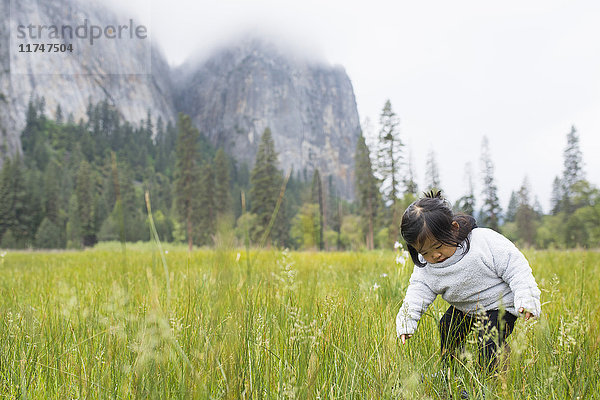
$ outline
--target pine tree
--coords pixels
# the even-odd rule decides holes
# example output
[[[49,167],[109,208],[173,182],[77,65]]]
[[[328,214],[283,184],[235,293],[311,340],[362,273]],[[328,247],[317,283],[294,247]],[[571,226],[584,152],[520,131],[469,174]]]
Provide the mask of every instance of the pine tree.
[[[281,242],[283,238],[276,235],[275,231],[280,234],[283,221],[280,213],[276,218],[271,232],[267,232],[272,216],[277,204],[283,179],[280,172],[277,168],[278,156],[275,150],[274,143],[270,129],[266,128],[262,136],[256,156],[254,168],[252,169],[250,179],[250,212],[257,215],[259,225],[262,231],[261,234],[266,234],[272,238],[275,242]]]
[[[579,181],[585,179],[585,175],[583,169],[582,153],[579,147],[579,138],[576,130],[573,125],[570,132],[567,136],[567,145],[564,151],[564,158],[562,184],[563,193],[562,204],[563,202],[562,209],[570,215],[575,211],[572,204],[573,192],[573,186]]]
[[[324,246],[323,237],[324,229],[323,210],[324,212],[323,195],[322,184],[318,168],[314,170],[312,183],[311,188],[311,203],[318,205],[318,219],[316,222],[318,229],[316,232],[317,237],[315,239],[315,243],[319,250],[323,250]]]
[[[12,160],[9,158],[5,158],[0,175],[0,239],[15,223],[15,218],[13,206],[13,196],[14,194],[12,190]]]
[[[508,206],[507,207],[505,214],[505,222],[514,222],[516,217],[518,208],[520,203],[519,202],[519,195],[514,191],[512,191],[511,194]]]
[[[196,235],[199,245],[206,245],[211,243],[211,239],[215,232],[216,220],[217,214],[216,210],[217,208],[214,190],[215,186],[215,178],[212,166],[207,162],[205,162],[201,169],[200,182],[199,181],[200,189],[197,206],[198,222],[196,226],[198,231]]]
[[[483,180],[483,205],[480,214],[480,219],[483,226],[499,231],[499,222],[501,214],[501,210],[497,193],[497,188],[495,184],[494,173],[494,166],[491,158],[488,139],[484,136],[482,143],[481,159]]]
[[[473,180],[472,166],[470,162],[465,163],[465,177],[468,190],[466,194],[457,200],[455,207],[454,206],[455,210],[473,216],[475,211],[475,200]]]
[[[535,242],[536,227],[535,224],[535,212],[531,204],[529,182],[526,176],[518,193],[518,207],[516,212],[515,219],[517,226],[518,235],[527,245],[532,246]]]
[[[557,215],[561,211],[562,195],[562,185],[561,181],[559,177],[555,177],[553,183],[552,187],[551,202],[551,215]]]
[[[35,238],[34,244],[36,248],[48,249],[52,249],[63,248],[64,246],[62,242],[62,233],[60,227],[56,224],[52,222],[49,218],[44,218],[41,223],[36,233]]]
[[[54,119],[55,121],[58,125],[62,125],[63,124],[63,120],[64,118],[61,106],[58,104],[56,109]]]
[[[58,178],[61,176],[57,162],[55,160],[51,160],[44,175],[44,204],[45,218],[49,219],[53,224],[60,225],[59,217],[60,213],[59,184]]]
[[[400,133],[398,127],[399,123],[399,119],[392,109],[391,102],[387,100],[380,116],[380,124],[381,126],[377,145],[378,149],[377,156],[377,176],[381,181],[381,190],[388,204],[395,204],[400,192],[400,184],[402,181],[401,170],[402,150],[403,144],[400,138]]]
[[[433,190],[436,191],[441,191],[441,185],[439,175],[439,171],[436,160],[434,151],[430,150],[427,157],[426,166],[427,187],[427,191]]]
[[[33,214],[32,197],[27,189],[26,170],[19,154],[11,162],[7,169],[3,174],[3,189],[2,189],[4,200],[2,206],[3,221],[0,221],[0,224],[4,225],[4,229],[10,229],[18,247],[25,247],[32,238]]]
[[[176,167],[175,194],[177,210],[179,214],[180,222],[185,226],[189,250],[191,251],[194,243],[193,228],[197,224],[199,217],[195,211],[199,208],[196,203],[200,192],[199,184],[200,178],[200,170],[198,164],[200,155],[198,147],[198,142],[200,134],[198,130],[193,126],[189,116],[181,113],[180,112],[177,125],[178,134],[176,148]]]
[[[67,214],[68,216],[66,227],[67,248],[81,248],[83,240],[82,234],[81,223],[79,217],[79,207],[76,193],[73,193],[69,199],[68,210]]]
[[[83,160],[80,166],[77,174],[75,191],[77,198],[78,209],[77,210],[80,223],[83,243],[83,246],[93,246],[96,242],[94,206],[94,199],[91,180],[92,176],[90,165],[87,161]]]
[[[418,192],[418,186],[416,182],[416,177],[414,171],[412,156],[412,152],[409,152],[408,161],[407,172],[406,176],[403,181],[405,189],[404,192],[405,195],[417,196]]]
[[[377,189],[377,182],[373,174],[372,166],[368,149],[366,145],[364,136],[362,135],[358,138],[355,154],[355,178],[356,182],[355,186],[359,208],[363,224],[363,231],[366,236],[366,245],[369,250],[374,248],[374,237],[375,221],[377,213],[377,206],[379,202],[379,192]]]
[[[327,199],[326,201],[327,205],[326,209],[330,210],[328,214],[329,216],[327,221],[330,229],[332,229],[336,234],[335,244],[327,242],[328,246],[335,246],[339,250],[341,247],[341,229],[343,212],[342,211],[341,201],[334,183],[332,175],[329,175],[327,182]]]
[[[215,210],[217,215],[221,215],[232,212],[231,211],[230,180],[229,165],[226,154],[222,148],[219,148],[214,159],[214,172],[215,176],[214,185]]]

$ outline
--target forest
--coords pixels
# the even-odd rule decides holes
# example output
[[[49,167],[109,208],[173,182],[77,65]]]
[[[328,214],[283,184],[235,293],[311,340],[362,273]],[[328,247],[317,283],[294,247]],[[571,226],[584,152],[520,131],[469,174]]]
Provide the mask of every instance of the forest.
[[[356,250],[392,247],[400,237],[398,227],[404,209],[423,192],[440,188],[439,175],[433,153],[427,161],[428,188],[418,188],[398,129],[398,118],[387,100],[380,115],[380,129],[375,139],[366,141],[361,134],[355,150],[355,201],[349,201],[341,197],[327,171],[281,171],[271,131],[267,128],[263,133],[254,164],[251,168],[212,145],[193,125],[189,116],[180,113],[175,123],[153,120],[152,115],[136,124],[122,120],[117,110],[106,101],[88,105],[85,119],[75,121],[71,115],[64,117],[59,105],[52,120],[46,116],[45,102],[43,98],[30,101],[21,138],[22,154],[5,159],[0,174],[0,248],[81,249],[103,241],[137,242],[150,240],[149,208],[160,239],[165,242],[186,243],[190,246],[211,246],[226,239],[235,246],[243,245],[316,250]],[[479,225],[500,231],[520,246],[540,248],[597,248],[600,241],[600,189],[586,180],[577,132],[574,127],[566,135],[562,175],[554,179],[550,211],[545,214],[532,194],[527,181],[513,191],[508,205],[502,207],[499,203],[488,142],[484,139],[481,152],[481,193],[474,193],[472,182],[465,188],[465,194],[453,204],[455,210],[476,216]]]

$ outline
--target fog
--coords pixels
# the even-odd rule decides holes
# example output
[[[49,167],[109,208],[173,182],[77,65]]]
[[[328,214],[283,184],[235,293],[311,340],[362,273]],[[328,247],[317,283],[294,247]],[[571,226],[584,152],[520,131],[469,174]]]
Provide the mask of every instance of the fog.
[[[343,65],[352,81],[361,119],[370,118],[376,134],[381,107],[388,97],[401,120],[402,138],[410,151],[420,187],[424,188],[426,155],[432,149],[436,155],[442,185],[451,201],[465,194],[464,165],[469,161],[473,167],[476,197],[481,198],[480,152],[483,135],[488,136],[502,207],[506,208],[511,191],[517,190],[527,175],[535,195],[547,212],[553,179],[562,173],[562,153],[572,124],[579,132],[587,178],[596,185],[600,185],[600,158],[594,156],[600,149],[600,47],[597,39],[600,35],[600,3],[590,1],[511,1],[491,4],[474,1],[385,2],[373,1],[356,4],[340,1],[183,1],[135,1],[117,5],[122,12],[148,19],[153,42],[160,47],[171,65],[176,66],[189,59],[202,60],[218,47],[250,33],[272,39],[280,47],[310,60]]]

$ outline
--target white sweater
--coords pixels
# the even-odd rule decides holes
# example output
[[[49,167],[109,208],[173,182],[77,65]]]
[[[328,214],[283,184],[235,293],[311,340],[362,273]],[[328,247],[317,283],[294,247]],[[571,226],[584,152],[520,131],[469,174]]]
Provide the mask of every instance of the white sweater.
[[[427,263],[424,267],[415,266],[402,306],[396,317],[397,336],[414,333],[421,315],[435,299],[438,294],[449,303],[461,311],[471,314],[481,311],[503,308],[511,314],[518,315],[518,309],[522,307],[537,317],[541,313],[540,293],[528,262],[524,256],[511,241],[495,231],[485,228],[475,228],[470,234],[470,250],[466,253],[459,247],[451,257],[442,262],[434,264]]]

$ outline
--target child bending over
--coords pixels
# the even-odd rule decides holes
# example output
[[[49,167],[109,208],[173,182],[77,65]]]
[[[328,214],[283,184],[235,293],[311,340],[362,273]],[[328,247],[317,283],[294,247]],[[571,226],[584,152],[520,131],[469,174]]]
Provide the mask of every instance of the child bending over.
[[[473,217],[461,214],[454,214],[439,192],[432,191],[409,206],[402,217],[401,232],[415,266],[402,306],[396,317],[397,334],[403,343],[414,334],[421,315],[439,294],[451,305],[439,321],[442,357],[446,360],[462,345],[473,326],[478,325],[480,364],[491,369],[496,363],[497,346],[502,346],[512,331],[517,317],[522,314],[526,320],[541,315],[540,293],[527,260],[514,244],[500,234],[490,229],[478,228]]]

